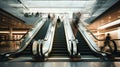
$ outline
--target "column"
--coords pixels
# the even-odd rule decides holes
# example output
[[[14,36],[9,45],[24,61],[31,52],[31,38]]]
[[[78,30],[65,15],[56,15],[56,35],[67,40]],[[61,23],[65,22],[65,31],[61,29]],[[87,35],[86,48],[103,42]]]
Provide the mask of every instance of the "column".
[[[118,33],[117,31],[118,38],[119,40],[120,38],[120,27],[118,27]],[[120,46],[118,45],[117,45],[118,47],[118,51],[120,48]],[[118,42],[118,43],[119,45],[120,44],[120,39]]]
[[[9,29],[9,40],[12,40],[14,38],[12,37],[13,35],[12,31],[13,33],[13,28],[11,26]],[[9,41],[10,48],[13,48],[13,45],[12,41]]]

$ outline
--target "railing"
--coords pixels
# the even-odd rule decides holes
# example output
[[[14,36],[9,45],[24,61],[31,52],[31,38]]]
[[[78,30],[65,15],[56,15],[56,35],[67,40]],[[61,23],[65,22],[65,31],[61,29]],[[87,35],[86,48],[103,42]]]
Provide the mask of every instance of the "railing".
[[[43,52],[42,52],[45,57],[48,57],[52,49],[54,36],[55,32],[56,25],[56,21],[54,19],[53,23],[54,21],[54,25],[51,21],[51,24],[50,24],[46,35],[45,38],[44,38],[42,43],[41,44],[43,45],[42,48],[40,48],[39,47],[40,52],[41,50],[42,49]],[[63,22],[64,24],[63,23],[66,37],[67,41],[66,39],[67,43],[67,48],[70,54],[71,56],[72,54],[72,56],[77,54],[77,47],[76,40],[73,34],[72,30],[70,26],[69,21],[66,22],[66,21]],[[69,30],[68,31],[68,29],[69,29]],[[71,34],[70,35],[70,33],[71,33]]]
[[[85,37],[89,44],[91,44],[91,45],[89,45],[93,51],[94,50],[95,52],[98,52],[98,53],[106,53],[106,52],[102,52],[96,43],[93,41],[93,39],[90,38],[90,36],[87,34],[90,33],[95,40],[97,40],[97,41],[102,41],[104,45],[104,41],[105,41],[105,39],[99,39],[81,22],[78,24],[78,29],[79,29],[79,31],[81,31],[82,34],[83,34],[85,38]],[[117,41],[120,40],[120,39],[112,39],[110,40],[111,43],[115,47],[113,48],[114,49],[113,52],[116,52],[117,51],[117,45],[115,41]],[[111,47],[109,47],[109,50]],[[80,27],[82,27],[80,28]],[[83,28],[81,29],[81,28]],[[82,30],[82,31],[81,30]],[[108,53],[108,52],[107,52]]]
[[[0,42],[5,41],[20,41],[25,38],[28,34],[29,32],[33,30],[33,28],[29,30],[19,39],[12,39],[0,40]],[[38,19],[33,25],[35,25],[34,28],[38,23],[38,22],[42,20],[42,18]]]
[[[64,21],[65,35],[66,36],[67,48],[71,56],[77,55],[78,51],[77,50],[77,39],[75,39],[75,37],[71,28],[69,19],[66,17],[65,17]]]
[[[100,48],[98,46],[93,40],[93,39],[90,38],[90,35],[88,35],[88,31],[82,23],[82,22],[78,24],[78,29],[82,35],[85,39],[88,44],[88,45],[91,49],[92,50],[97,53],[103,56],[107,56],[107,54],[103,52],[101,52]]]
[[[117,52],[117,45],[115,41],[113,40],[105,40],[104,43],[104,47],[100,47],[102,48],[100,49],[103,50],[103,48],[105,48],[105,46],[108,46],[109,50],[110,53],[113,54]],[[111,46],[111,44],[112,44],[112,45]],[[113,48],[112,49],[112,47],[113,47]]]
[[[57,22],[55,20],[51,21],[49,27],[47,31],[47,33],[44,39],[39,41],[42,41],[41,45],[40,43],[39,52],[40,57],[41,55],[45,57],[48,57],[52,49],[53,42],[55,31],[56,23],[53,24],[53,22]]]
[[[21,38],[17,39],[12,39],[0,40],[0,44],[1,48],[0,49],[1,49],[0,53],[3,54],[10,52],[14,52],[18,50],[19,49],[20,49],[22,41],[27,37],[29,32],[33,30],[33,28],[31,29],[29,29]],[[41,18],[39,19],[35,22],[36,25],[34,27],[43,19]]]
[[[34,41],[32,47],[32,52],[34,56],[37,56],[39,52],[38,51],[38,46],[39,48],[38,44],[39,45],[38,41]]]
[[[30,43],[33,38],[37,33],[43,25],[45,23],[46,19],[44,19],[38,23],[35,27],[36,28],[32,28],[34,29],[30,31],[21,44],[23,46],[21,48],[23,49]]]
[[[21,43],[20,47],[17,51],[5,54],[9,56],[11,54],[15,54],[20,52],[24,50],[31,41],[33,38],[37,33],[43,25],[45,23],[45,19],[44,19],[39,22],[37,24],[34,28],[31,29],[25,37],[23,41]]]
[[[37,40],[39,41],[34,41],[32,46],[32,50],[33,56],[32,58],[37,61],[44,61],[44,57],[43,50],[42,51],[43,46],[42,42],[44,41],[40,40]]]
[[[109,41],[112,42],[112,46],[110,47],[114,47],[111,49],[113,49],[113,53],[115,53],[119,51],[120,51],[120,45],[119,47],[120,39],[113,39]]]
[[[116,45],[120,43],[120,39],[112,39],[109,41],[113,44],[114,48],[114,52],[115,52],[119,49],[120,50],[120,48],[118,47],[120,47],[120,46],[119,46]],[[84,24],[84,26],[91,35],[95,38],[93,39],[96,39],[98,41],[105,41],[105,39],[99,39],[86,27],[85,26]]]

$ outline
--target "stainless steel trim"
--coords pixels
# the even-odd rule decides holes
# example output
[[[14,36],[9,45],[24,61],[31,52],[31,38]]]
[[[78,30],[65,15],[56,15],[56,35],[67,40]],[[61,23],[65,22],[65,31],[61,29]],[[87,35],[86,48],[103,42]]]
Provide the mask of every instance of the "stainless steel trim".
[[[46,35],[43,42],[43,54],[46,56],[44,57],[48,57],[48,56],[52,49],[53,42],[55,31],[56,23],[55,19],[52,21],[51,21]],[[54,23],[54,24],[53,25],[53,23]]]
[[[70,54],[71,56],[72,54],[71,50],[73,49],[73,53],[74,56],[77,52],[77,43],[74,35],[72,30],[68,16],[66,15],[64,19],[64,23],[63,21],[64,25],[65,35],[66,36],[67,48]],[[71,46],[73,43],[73,48]]]

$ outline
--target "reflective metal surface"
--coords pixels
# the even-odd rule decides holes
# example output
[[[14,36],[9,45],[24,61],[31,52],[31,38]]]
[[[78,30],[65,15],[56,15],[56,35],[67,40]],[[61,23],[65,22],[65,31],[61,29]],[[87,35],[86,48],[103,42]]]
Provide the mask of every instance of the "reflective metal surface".
[[[12,63],[6,62],[7,63],[1,62],[0,65],[2,67],[22,67],[20,66],[25,67],[119,67],[120,66],[120,62],[40,62],[36,63],[26,62],[16,62]]]

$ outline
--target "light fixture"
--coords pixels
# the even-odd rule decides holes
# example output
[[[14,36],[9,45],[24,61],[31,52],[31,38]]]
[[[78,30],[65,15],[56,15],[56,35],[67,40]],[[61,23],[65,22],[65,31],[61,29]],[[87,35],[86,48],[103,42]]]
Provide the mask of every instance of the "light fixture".
[[[117,20],[104,25],[97,28],[98,29],[104,29],[115,25],[120,24],[120,19]]]
[[[16,0],[21,4],[22,4],[25,9],[29,10],[29,8],[20,0]]]
[[[12,33],[21,33],[25,34],[27,31],[13,31]],[[0,31],[0,33],[11,33],[9,31]]]

